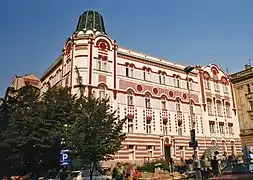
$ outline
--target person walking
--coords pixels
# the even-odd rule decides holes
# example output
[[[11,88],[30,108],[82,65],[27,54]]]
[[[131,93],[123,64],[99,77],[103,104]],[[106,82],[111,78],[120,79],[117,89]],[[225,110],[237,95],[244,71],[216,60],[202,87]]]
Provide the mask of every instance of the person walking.
[[[114,167],[112,175],[112,179],[115,180],[124,180],[124,177],[123,170],[122,166],[120,162],[119,161],[115,167]]]
[[[201,172],[202,180],[207,180],[209,176],[209,173],[206,162],[206,157],[203,155],[200,160],[201,170]]]

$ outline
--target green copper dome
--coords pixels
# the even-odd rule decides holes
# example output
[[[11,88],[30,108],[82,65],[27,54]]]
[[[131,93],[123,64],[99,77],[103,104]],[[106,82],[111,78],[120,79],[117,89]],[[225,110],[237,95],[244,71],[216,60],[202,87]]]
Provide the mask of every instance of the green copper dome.
[[[89,10],[90,11],[85,11],[79,18],[79,20],[77,26],[76,31],[83,31],[92,30],[96,32],[96,31],[100,31],[101,33],[105,33],[106,35],[104,23],[103,20],[103,18],[99,13],[95,11]]]

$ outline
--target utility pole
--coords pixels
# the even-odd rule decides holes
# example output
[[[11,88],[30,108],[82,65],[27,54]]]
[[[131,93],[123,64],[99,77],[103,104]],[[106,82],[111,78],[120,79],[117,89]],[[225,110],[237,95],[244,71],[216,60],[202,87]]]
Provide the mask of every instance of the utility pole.
[[[190,135],[191,135],[191,139],[189,143],[189,146],[193,148],[194,154],[193,153],[194,157],[192,158],[196,159],[197,157],[197,155],[196,150],[198,146],[198,142],[196,141],[195,134],[195,121],[194,123],[192,116],[193,116],[192,107],[191,109],[192,102],[190,97],[191,95],[189,83],[189,73],[193,71],[195,68],[192,66],[187,66],[184,70],[185,74],[186,72],[187,86],[188,94],[189,106],[189,110],[191,126]]]

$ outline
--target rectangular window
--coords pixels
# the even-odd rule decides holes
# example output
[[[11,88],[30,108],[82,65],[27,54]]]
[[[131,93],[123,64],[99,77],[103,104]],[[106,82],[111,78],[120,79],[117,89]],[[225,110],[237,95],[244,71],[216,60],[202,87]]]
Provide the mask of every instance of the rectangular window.
[[[249,94],[251,93],[251,89],[250,84],[247,84],[248,95]]]
[[[164,74],[162,77],[162,84],[166,84],[166,76]]]
[[[211,133],[215,133],[215,123],[209,123],[210,134]]]
[[[223,134],[225,133],[224,129],[224,125],[222,124],[219,125],[220,133]]]
[[[145,98],[145,106],[146,108],[150,108],[151,106],[150,102],[150,98]]]
[[[129,152],[129,158],[130,160],[134,160],[135,158],[135,146],[134,145],[130,145],[128,146]]]
[[[223,116],[222,113],[222,107],[221,103],[217,103],[217,110],[218,116],[221,116],[219,117]]]
[[[67,76],[65,80],[65,86],[68,86],[69,84],[69,76]]]
[[[146,80],[146,73],[144,69],[143,74],[143,79]]]
[[[151,121],[147,120],[146,121],[146,132],[147,134],[151,134]]]
[[[133,96],[132,95],[128,95],[127,98],[127,104],[130,106],[134,105],[133,104]]]
[[[107,96],[106,95],[104,90],[100,90],[99,93],[99,98],[101,99],[103,99]]]
[[[218,82],[214,82],[214,87],[215,91],[219,92],[220,91],[219,84]]]
[[[178,126],[178,135],[181,136],[182,136],[182,126],[180,126],[182,125]]]
[[[163,135],[167,135],[168,133],[167,121],[163,121]]]
[[[253,111],[253,101],[249,101],[249,111]]]
[[[161,102],[162,109],[165,110],[166,108],[166,102],[167,101],[163,100]]]
[[[103,63],[103,70],[106,71],[107,71],[107,62],[105,60]]]
[[[128,122],[128,133],[133,133],[133,119],[129,119]]]
[[[126,67],[126,77],[130,76],[129,75],[129,69],[130,68]]]
[[[147,146],[148,153],[148,157],[151,158],[153,157],[153,146]]]
[[[129,77],[133,77],[133,70],[134,72],[133,68],[130,68],[130,72]]]
[[[97,68],[98,70],[102,70],[102,61],[103,60],[99,59],[97,61]]]
[[[205,88],[209,90],[211,89],[210,87],[210,83],[209,80],[205,80]]]
[[[233,125],[229,124],[228,127],[229,134],[233,134]]]
[[[162,84],[162,78],[160,73],[159,76],[159,83]]]

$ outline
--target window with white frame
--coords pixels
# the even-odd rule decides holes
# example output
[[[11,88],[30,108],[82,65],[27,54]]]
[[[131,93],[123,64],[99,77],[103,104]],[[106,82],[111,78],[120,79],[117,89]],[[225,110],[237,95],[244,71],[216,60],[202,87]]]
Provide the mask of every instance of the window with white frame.
[[[178,135],[181,136],[182,136],[182,124],[179,124],[178,127]]]
[[[133,104],[133,92],[130,90],[128,90],[127,93],[127,105],[132,106]]]
[[[146,120],[146,132],[147,134],[151,134],[151,121],[150,120]]]
[[[128,133],[133,133],[133,128],[134,130],[133,126],[134,128],[133,119],[128,119]]]
[[[105,99],[106,97],[106,90],[104,86],[102,84],[99,88],[99,98],[101,99]]]
[[[143,70],[143,79],[146,80],[146,72],[147,71]]]
[[[226,116],[229,117],[231,117],[231,107],[229,103],[227,102],[226,101],[225,106]]]
[[[168,135],[168,123],[166,122],[168,122],[166,118],[166,121],[164,118],[163,123],[163,135]]]
[[[236,149],[235,142],[233,141],[231,141],[231,154],[234,155],[236,154]]]
[[[225,133],[224,128],[224,124],[222,123],[220,123],[219,126],[220,133],[223,134]]]
[[[174,77],[174,86],[179,88],[180,86],[180,78],[178,77]]]
[[[151,98],[149,94],[146,94],[145,97],[145,107],[147,108],[151,108]]]
[[[107,61],[103,61],[102,68],[103,71],[107,71],[108,70]]]
[[[133,77],[133,67],[127,66],[126,69],[126,77]]]
[[[151,79],[151,73],[149,69],[147,72],[147,75],[146,80],[150,81]]]
[[[166,108],[166,98],[164,97],[162,97],[161,102],[161,107],[164,111]]]
[[[229,134],[233,134],[234,133],[233,130],[233,124],[228,124],[228,128]]]
[[[176,100],[176,110],[177,112],[181,112],[181,108],[180,99],[178,97]]]
[[[228,85],[227,84],[223,84],[223,90],[224,94],[228,94],[229,93],[228,90]]]
[[[129,160],[134,160],[135,158],[135,146],[133,145],[128,145],[129,155]]]
[[[212,100],[208,98],[207,101],[207,105],[208,115],[212,116],[213,114],[213,107]]]
[[[129,77],[129,67],[127,66],[125,70],[126,70],[125,74],[126,72],[126,77]]]
[[[223,116],[222,113],[222,106],[221,101],[217,101],[216,103],[217,107],[217,112],[218,116],[221,116],[219,117]]]
[[[213,122],[209,122],[209,127],[210,133],[215,133],[215,123]]]
[[[97,60],[97,68],[98,70],[102,70],[102,59],[100,58],[98,59]]]
[[[153,146],[152,145],[148,145],[147,147],[148,153],[148,157],[151,158],[153,157]]]
[[[192,90],[193,90],[193,84],[192,80],[189,80],[189,89]]]
[[[161,84],[165,84],[166,79],[166,75],[164,73],[160,73],[159,76],[159,83]]]
[[[214,82],[214,87],[215,91],[219,92],[220,90],[219,83],[218,82]]]
[[[210,85],[210,81],[207,79],[205,79],[205,88],[209,90],[211,89]]]

